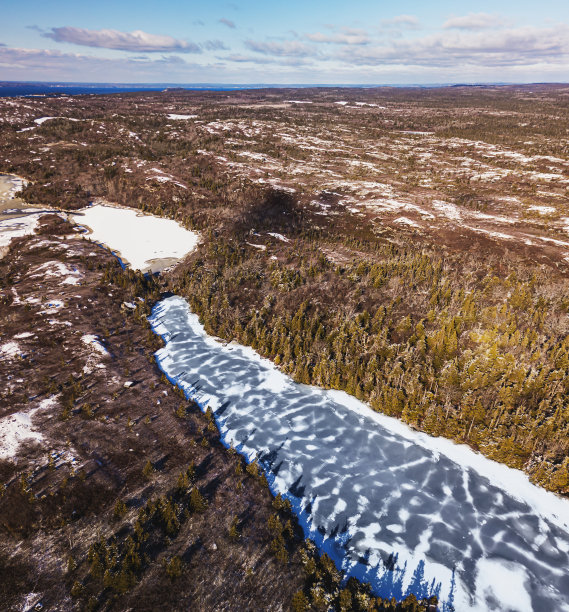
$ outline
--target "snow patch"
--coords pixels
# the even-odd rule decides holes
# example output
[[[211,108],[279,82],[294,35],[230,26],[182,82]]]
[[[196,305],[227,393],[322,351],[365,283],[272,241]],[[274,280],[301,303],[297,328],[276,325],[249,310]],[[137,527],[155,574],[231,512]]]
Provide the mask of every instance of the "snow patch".
[[[446,202],[438,200],[434,200],[432,204],[436,211],[441,213],[449,219],[457,221],[461,219],[461,215],[460,211],[457,206],[451,203]]]
[[[40,314],[50,314],[63,308],[65,304],[62,300],[54,299],[44,304],[44,309],[40,310]]]
[[[4,359],[14,359],[22,354],[20,347],[15,341],[10,341],[0,346],[0,355],[2,355]]]
[[[21,443],[28,440],[34,440],[38,442],[43,439],[42,434],[33,429],[32,418],[39,408],[36,409],[25,412],[19,412],[0,418],[0,459],[9,459],[15,456]]]
[[[81,339],[83,343],[88,345],[103,356],[110,357],[110,354],[101,341],[98,336],[90,334],[85,334],[87,335],[83,335]]]
[[[394,223],[396,223],[413,227],[418,228],[422,227],[419,224],[412,220],[406,217],[399,217],[395,219],[394,218]]]
[[[169,119],[176,120],[186,120],[198,118],[198,115],[192,114],[176,114],[172,113],[167,115]]]
[[[269,235],[283,242],[290,242],[290,239],[287,238],[281,234],[280,233],[268,232],[268,236]]]
[[[62,278],[61,283],[71,285],[77,285],[83,275],[77,270],[72,270],[62,262],[58,261],[49,261],[35,268],[30,275],[30,278],[39,278],[51,277]]]
[[[556,208],[549,206],[533,205],[529,207],[528,206],[528,210],[537,212],[542,215],[545,215],[550,214],[556,212]]]

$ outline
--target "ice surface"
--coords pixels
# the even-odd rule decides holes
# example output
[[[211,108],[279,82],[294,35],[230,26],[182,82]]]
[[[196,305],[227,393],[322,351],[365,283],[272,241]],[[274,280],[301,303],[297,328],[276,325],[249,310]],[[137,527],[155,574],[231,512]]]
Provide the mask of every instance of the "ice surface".
[[[524,474],[491,461],[465,447],[415,432],[397,420],[376,413],[346,393],[323,390],[296,384],[249,348],[222,344],[207,335],[182,298],[170,297],[157,304],[151,316],[153,329],[164,337],[167,345],[156,354],[162,370],[203,407],[211,406],[225,443],[231,444],[250,459],[258,456],[273,489],[288,496],[307,533],[350,574],[370,582],[378,594],[399,597],[413,591],[418,597],[438,592],[447,611],[453,601],[457,610],[569,610],[569,502],[530,484]]]
[[[67,117],[63,117],[47,116],[48,117],[43,117],[35,119],[34,122],[39,125],[40,125],[47,121],[57,119],[65,119],[69,121],[76,122],[80,121],[79,119]]]
[[[90,237],[116,251],[135,269],[146,271],[152,268],[153,261],[164,259],[181,259],[196,247],[199,239],[199,234],[184,228],[173,220],[141,214],[134,210],[98,204],[81,210],[79,214],[71,216],[76,223],[88,227],[91,231]]]
[[[19,176],[13,175],[0,174],[0,195],[4,189],[8,186],[10,187],[7,190],[4,195],[5,198],[10,199],[15,198],[16,193],[22,190],[28,184],[27,180]],[[4,211],[4,214],[7,214],[7,211]]]

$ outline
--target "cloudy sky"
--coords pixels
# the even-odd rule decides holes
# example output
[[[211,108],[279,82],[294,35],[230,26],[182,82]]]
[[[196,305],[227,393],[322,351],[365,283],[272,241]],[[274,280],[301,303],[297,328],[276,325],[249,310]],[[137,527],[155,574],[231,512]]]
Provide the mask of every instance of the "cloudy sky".
[[[236,0],[232,2],[177,0],[91,0],[10,0],[0,3],[0,80],[19,80],[150,83],[340,83],[344,84],[569,81],[569,0],[429,0],[350,0]]]

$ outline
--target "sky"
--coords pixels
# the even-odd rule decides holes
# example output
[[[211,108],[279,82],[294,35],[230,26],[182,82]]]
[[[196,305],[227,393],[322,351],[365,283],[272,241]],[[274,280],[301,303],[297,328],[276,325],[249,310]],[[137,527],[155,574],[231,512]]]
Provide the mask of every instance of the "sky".
[[[236,0],[232,2],[177,0],[17,0],[0,0],[0,80],[127,83],[417,84],[496,82],[569,82],[569,0],[476,0],[400,0],[396,3],[383,0]]]

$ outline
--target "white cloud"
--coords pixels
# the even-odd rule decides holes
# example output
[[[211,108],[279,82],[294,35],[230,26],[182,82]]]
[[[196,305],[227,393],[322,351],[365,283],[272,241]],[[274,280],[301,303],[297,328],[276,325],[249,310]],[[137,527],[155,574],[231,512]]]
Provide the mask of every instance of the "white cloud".
[[[235,29],[236,28],[236,24],[232,21],[226,18],[221,18],[220,20],[219,18],[219,23],[226,25],[227,27],[231,29]]]
[[[261,57],[257,56],[249,56],[241,54],[233,54],[222,58],[224,61],[237,64],[252,64],[258,67],[264,65],[270,65],[274,67],[294,67],[307,66],[307,62],[305,58],[301,57],[269,57],[265,56]]]
[[[111,29],[95,30],[66,26],[53,28],[50,32],[46,32],[42,35],[57,42],[64,42],[84,46],[136,52],[164,52],[197,53],[201,52],[200,46],[194,43],[174,38],[170,36],[150,34],[139,30],[131,32],[123,32]]]
[[[269,58],[261,58],[257,56],[249,56],[241,54],[233,54],[222,58],[226,61],[238,63],[244,63],[267,64],[274,63],[276,60]]]
[[[399,40],[386,44],[370,47],[358,47],[340,51],[337,56],[345,62],[355,65],[401,65],[435,67],[477,66],[496,67],[530,66],[542,63],[561,64],[569,62],[569,25],[560,25],[550,28],[525,27],[500,31],[458,32],[454,33],[444,32],[421,38],[406,40]]]
[[[164,56],[150,60],[146,57],[115,59],[96,57],[74,53],[64,53],[58,50],[31,49],[0,47],[0,73],[4,79],[17,80],[69,80],[101,82],[112,80],[127,82],[150,80],[154,82],[163,81],[166,70],[172,75],[183,75],[202,66],[191,64],[177,56]]]
[[[443,29],[479,30],[494,28],[504,25],[505,21],[499,16],[486,13],[471,13],[465,16],[453,17],[447,20],[443,25]]]
[[[366,31],[359,29],[343,28],[338,32],[331,34],[324,34],[320,32],[312,33],[304,35],[306,39],[317,43],[330,43],[352,45],[364,45],[369,43],[370,41],[369,37]]]
[[[228,48],[223,41],[219,40],[215,39],[217,40],[209,40],[203,43],[202,44],[201,46],[207,50],[228,50]]]
[[[246,47],[253,51],[266,55],[269,55],[281,57],[307,57],[316,55],[316,51],[311,47],[303,43],[297,41],[273,42],[262,42],[247,40],[245,43]]]
[[[0,45],[0,80],[155,82],[184,83],[197,82],[297,82],[408,83],[505,81],[521,82],[565,79],[569,65],[569,24],[552,24],[548,26],[535,26],[467,29],[455,27],[444,27],[427,35],[416,32],[395,39],[390,34],[401,32],[394,27],[380,32],[334,27],[294,39],[288,32],[288,40],[245,40],[242,47],[228,52],[222,39],[193,43],[208,54],[193,56],[200,61],[192,63],[187,53],[172,53],[175,47],[164,43],[128,46],[130,54],[113,59],[78,53],[65,53],[58,50],[16,49]],[[210,60],[210,53],[218,57]]]
[[[395,27],[399,28],[403,27],[412,28],[412,29],[417,28],[420,24],[419,20],[416,16],[412,15],[406,14],[387,19],[381,21],[381,26],[385,28]]]

